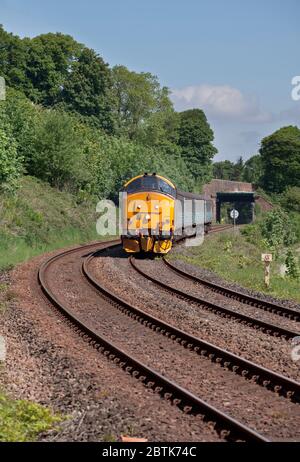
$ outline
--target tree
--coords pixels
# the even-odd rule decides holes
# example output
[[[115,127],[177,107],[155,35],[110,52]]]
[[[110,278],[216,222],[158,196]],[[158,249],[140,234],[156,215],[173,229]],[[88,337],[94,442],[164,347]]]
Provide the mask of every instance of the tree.
[[[145,134],[148,129],[148,137],[152,129],[155,138],[157,134],[157,127],[163,127],[156,114],[171,113],[173,109],[172,104],[168,96],[168,91],[165,87],[161,87],[156,76],[149,73],[137,73],[129,70],[124,66],[116,66],[112,69],[113,81],[113,89],[118,117],[119,125],[119,133],[126,135],[129,139],[148,138]]]
[[[217,151],[212,142],[214,138],[213,130],[210,127],[203,111],[199,109],[192,109],[179,113],[180,118],[179,139],[179,145],[181,148],[182,156],[186,163],[191,174],[194,178],[199,186],[211,179],[212,175],[212,160]]]
[[[242,175],[242,179],[243,181],[253,183],[254,185],[258,185],[260,183],[260,179],[262,175],[262,160],[260,155],[254,155],[245,162]]]
[[[26,48],[23,41],[19,37],[5,31],[2,25],[0,25],[0,75],[5,78],[6,83],[8,86],[19,87],[17,86],[23,87],[25,86],[26,78],[25,72],[26,66],[26,54],[27,56]]]
[[[284,193],[281,198],[281,204],[284,208],[287,211],[291,211],[300,213],[300,187],[289,187]]]
[[[112,83],[110,71],[100,56],[98,56],[92,49],[84,48],[81,53],[78,59],[74,61],[68,73],[68,77],[63,86],[61,93],[60,101],[62,101],[64,107],[81,115],[91,124],[99,128],[103,128],[107,133],[114,133],[113,101],[111,91]]]
[[[32,146],[36,131],[36,125],[39,117],[40,109],[34,106],[24,94],[12,88],[8,88],[6,94],[6,100],[0,103],[0,127],[9,126],[9,130],[12,136],[15,141],[18,157],[23,159],[25,168],[28,160],[32,154]]]
[[[244,167],[244,162],[242,157],[240,156],[237,161],[234,165],[231,180],[234,181],[241,181],[242,179],[242,175]]]
[[[270,136],[265,138],[262,140],[260,152],[262,160],[263,173],[261,183],[262,181],[262,186],[266,191],[280,193],[290,186],[300,186],[300,129],[295,126],[288,126],[278,130]]]
[[[32,102],[48,107],[54,107],[61,106],[69,111],[76,112],[82,116],[90,123],[111,133],[114,129],[111,71],[100,56],[76,41],[71,36],[58,33],[42,34],[32,39],[28,38],[21,39],[6,32],[0,26],[0,73],[6,80],[7,85],[22,91]]]
[[[228,160],[224,160],[226,161],[215,162],[213,165],[213,178],[218,179],[227,180],[231,180],[233,176],[234,167],[234,163]]]

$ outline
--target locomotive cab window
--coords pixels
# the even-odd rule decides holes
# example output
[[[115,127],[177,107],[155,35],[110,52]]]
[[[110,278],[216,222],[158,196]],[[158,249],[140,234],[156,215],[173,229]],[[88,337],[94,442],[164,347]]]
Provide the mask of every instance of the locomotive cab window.
[[[140,191],[156,191],[164,193],[175,197],[175,190],[172,186],[162,179],[155,176],[143,176],[145,177],[140,177],[131,182],[125,189],[127,193],[134,193]]]

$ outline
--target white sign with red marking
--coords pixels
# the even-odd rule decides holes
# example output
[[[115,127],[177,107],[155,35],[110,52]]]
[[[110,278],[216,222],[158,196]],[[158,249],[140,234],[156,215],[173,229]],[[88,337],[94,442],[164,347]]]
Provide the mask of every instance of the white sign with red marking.
[[[272,254],[262,254],[261,256],[261,260],[264,262],[271,262],[272,260]]]

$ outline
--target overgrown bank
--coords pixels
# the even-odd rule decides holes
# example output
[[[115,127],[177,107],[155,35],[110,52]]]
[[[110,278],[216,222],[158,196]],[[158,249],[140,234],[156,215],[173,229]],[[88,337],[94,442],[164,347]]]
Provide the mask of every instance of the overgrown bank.
[[[243,231],[235,234],[231,231],[213,235],[206,239],[203,245],[195,247],[188,247],[182,246],[177,248],[170,258],[178,258],[184,261],[213,271],[228,281],[233,282],[245,287],[284,299],[292,299],[300,303],[299,279],[298,272],[300,257],[300,246],[299,241],[288,247],[281,250],[280,254],[276,256],[271,266],[271,283],[268,290],[264,284],[264,266],[261,260],[261,253],[270,251],[264,240],[259,238],[256,224],[249,227],[245,227]]]
[[[14,195],[5,192],[0,195],[0,269],[4,269],[34,256],[50,250],[99,238],[96,232],[96,216],[95,211],[96,203],[91,201],[78,204],[74,196],[65,192],[61,192],[36,178],[26,176],[21,179],[19,188]]]

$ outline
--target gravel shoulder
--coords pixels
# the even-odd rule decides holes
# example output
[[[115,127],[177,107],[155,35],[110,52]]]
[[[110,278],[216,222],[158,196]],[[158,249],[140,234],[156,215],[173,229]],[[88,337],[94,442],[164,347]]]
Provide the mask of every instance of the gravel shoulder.
[[[19,266],[8,276],[15,299],[11,301],[0,318],[1,334],[5,337],[7,344],[7,359],[0,377],[0,383],[12,397],[32,400],[51,408],[66,417],[59,431],[52,431],[40,436],[40,441],[118,441],[121,435],[126,435],[146,438],[150,441],[220,441],[219,436],[198,418],[184,414],[164,401],[150,390],[145,390],[144,386],[113,364],[74,333],[41,296],[36,281],[38,265],[47,257],[43,255]]]

